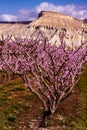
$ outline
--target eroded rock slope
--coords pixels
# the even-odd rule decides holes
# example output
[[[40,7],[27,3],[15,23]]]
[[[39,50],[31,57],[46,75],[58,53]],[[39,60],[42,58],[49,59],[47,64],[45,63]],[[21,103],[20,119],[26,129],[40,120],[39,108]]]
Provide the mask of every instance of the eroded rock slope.
[[[60,44],[60,39],[59,35],[62,36],[60,35],[64,36],[64,41],[69,47],[73,43],[77,46],[82,42],[80,41],[87,43],[87,22],[84,22],[84,20],[79,20],[74,18],[70,16],[55,12],[46,11],[42,11],[39,15],[37,19],[36,19],[32,22],[29,24],[13,23],[15,24],[0,24],[0,38],[3,33],[4,36],[9,35],[11,35],[19,37],[35,38],[41,38],[46,37],[48,38],[50,43],[54,44],[54,43],[58,45]]]

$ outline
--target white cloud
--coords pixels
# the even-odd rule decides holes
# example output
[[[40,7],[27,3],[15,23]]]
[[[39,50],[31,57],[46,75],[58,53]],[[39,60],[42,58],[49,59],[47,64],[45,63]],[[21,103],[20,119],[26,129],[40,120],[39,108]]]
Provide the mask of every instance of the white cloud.
[[[28,15],[29,14],[29,10],[25,9],[21,9],[17,12],[19,12],[19,14],[24,15]]]
[[[38,15],[38,13],[34,10],[21,9],[18,11],[19,20],[25,20],[23,21],[27,20],[31,20],[35,19]]]
[[[44,2],[42,3],[38,6],[35,8],[38,13],[43,10],[48,11],[57,11],[57,12],[61,10],[61,12],[63,8],[61,7],[63,6],[56,6],[52,4],[47,2]]]
[[[18,21],[18,17],[13,15],[5,14],[4,14],[0,16],[0,21]]]
[[[82,19],[87,18],[87,8],[84,8],[84,6],[81,7],[80,5],[80,7],[73,4],[63,5],[65,6],[59,5],[55,5],[51,3],[45,2],[42,3],[34,9],[38,12],[38,13],[43,10],[50,11],[60,12],[65,14],[73,16],[73,17]]]

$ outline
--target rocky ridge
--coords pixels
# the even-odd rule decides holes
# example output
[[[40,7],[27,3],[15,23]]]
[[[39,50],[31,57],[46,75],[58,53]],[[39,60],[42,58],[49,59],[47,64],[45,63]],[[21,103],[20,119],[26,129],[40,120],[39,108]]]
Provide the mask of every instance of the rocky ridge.
[[[39,15],[37,19],[36,19],[32,22],[28,24],[17,23],[11,24],[0,24],[0,38],[3,33],[4,36],[9,35],[11,35],[19,37],[34,38],[32,39],[39,38],[47,37],[50,43],[53,44],[59,45],[61,41],[59,35],[64,35],[64,39],[63,39],[65,43],[69,46],[71,46],[71,43],[74,43],[77,47],[81,42],[82,41],[86,43],[87,43],[87,22],[82,21],[84,20],[79,20],[67,15],[62,14],[57,12],[43,11],[39,14]]]

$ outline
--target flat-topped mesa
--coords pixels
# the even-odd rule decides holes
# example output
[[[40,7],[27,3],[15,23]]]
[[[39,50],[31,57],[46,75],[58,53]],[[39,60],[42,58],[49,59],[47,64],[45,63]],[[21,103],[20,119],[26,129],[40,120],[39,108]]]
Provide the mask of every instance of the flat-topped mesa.
[[[50,43],[53,44],[60,45],[61,41],[60,40],[59,34],[64,34],[64,42],[67,43],[68,46],[71,46],[71,43],[75,43],[76,47],[77,46],[82,42],[83,42],[87,43],[87,19],[81,20],[76,19],[70,16],[66,15],[56,12],[46,11],[42,11],[39,15],[39,17],[29,24],[17,24],[19,23],[13,24],[0,24],[0,39],[3,33],[4,36],[11,35],[24,38],[30,38],[37,39],[47,37]]]
[[[65,17],[73,19],[73,17],[66,15],[63,14],[58,12],[46,11],[41,11],[38,16],[39,17],[43,16],[50,17],[54,17],[55,18],[60,17],[64,17],[65,15]]]
[[[57,27],[55,28],[60,28],[75,29],[86,29],[87,27],[86,23],[85,25],[83,21],[84,20],[79,20],[70,16],[62,14],[58,12],[45,11],[41,11],[41,12],[36,20],[35,20],[29,25],[32,26],[43,26],[43,27],[45,26],[49,26],[54,28]]]

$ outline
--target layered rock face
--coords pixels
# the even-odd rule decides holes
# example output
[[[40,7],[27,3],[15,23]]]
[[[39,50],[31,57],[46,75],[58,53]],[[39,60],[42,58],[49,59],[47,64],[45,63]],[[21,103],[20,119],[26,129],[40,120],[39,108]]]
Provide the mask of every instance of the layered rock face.
[[[5,37],[7,35],[11,35],[19,37],[22,36],[20,37],[34,38],[32,39],[39,38],[47,37],[50,43],[53,44],[59,45],[61,42],[61,41],[60,37],[64,37],[63,40],[68,46],[71,46],[72,42],[76,46],[80,45],[81,42],[83,42],[87,43],[87,24],[86,20],[79,20],[67,15],[64,15],[60,13],[55,12],[43,11],[39,14],[39,17],[29,24],[23,25],[25,24],[0,24],[0,37],[2,33]]]
[[[52,27],[55,28],[60,28],[75,29],[80,29],[87,28],[87,27],[82,20],[79,20],[67,15],[62,14],[57,12],[52,12],[48,11],[50,12],[46,11],[42,11],[39,15],[39,18],[35,20],[35,21],[30,24],[33,25],[35,24],[36,26],[39,25],[43,26],[47,26],[47,25]]]

